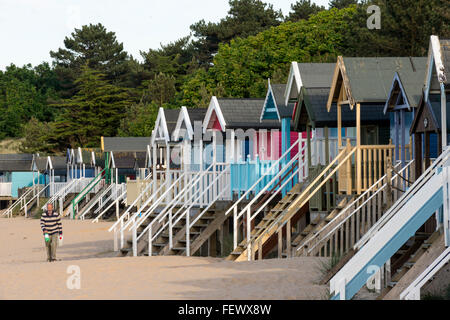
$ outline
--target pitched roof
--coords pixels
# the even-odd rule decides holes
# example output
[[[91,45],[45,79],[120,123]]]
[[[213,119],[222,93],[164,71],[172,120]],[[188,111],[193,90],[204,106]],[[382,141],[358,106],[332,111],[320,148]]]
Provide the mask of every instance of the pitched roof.
[[[52,166],[53,164],[53,169],[57,170],[66,169],[67,167],[66,157],[60,156],[51,156]]]
[[[335,63],[302,63],[292,62],[290,72],[288,79],[288,83],[284,95],[285,103],[292,99],[296,99],[300,93],[301,87],[305,86],[310,88],[317,87],[322,87],[331,86],[331,81],[335,66]]]
[[[274,97],[277,104],[278,110],[279,113],[281,118],[292,117],[293,112],[295,103],[288,103],[288,105],[286,105],[285,101],[284,96],[286,89],[286,84],[271,84]]]
[[[9,172],[27,172],[32,170],[33,154],[0,154],[0,171]]]
[[[35,160],[35,164],[38,171],[40,172],[44,172],[46,170],[47,160],[48,162],[48,157],[37,157]]]
[[[169,136],[171,136],[176,126],[180,109],[164,109],[164,112],[167,124],[167,128],[169,133]]]
[[[410,130],[410,134],[417,133],[425,129],[419,129],[419,122],[422,121],[425,115],[423,114],[426,108],[431,114],[431,119],[427,120],[433,122],[433,126],[428,127],[428,130],[433,128],[437,128],[437,132],[441,132],[442,124],[441,104],[440,95],[436,94],[430,95],[428,101],[425,101],[424,93],[421,99],[414,119]],[[447,117],[447,133],[450,133],[450,117]],[[446,104],[447,114],[450,114],[450,101],[447,101]]]
[[[187,108],[183,106],[180,111],[178,117],[175,129],[173,131],[172,136],[172,140],[176,141],[183,138],[187,132],[188,139],[192,139],[193,137],[196,122],[200,122],[200,126],[201,126],[207,110],[206,108]]]
[[[299,63],[298,65],[302,81],[303,86],[308,88],[312,88],[331,87],[332,77],[335,67],[335,63]]]
[[[336,103],[333,103],[329,113],[327,109],[327,103],[329,88],[302,88],[300,96],[299,103],[294,116],[295,124],[295,130],[304,132],[308,118],[314,128],[322,128],[324,127],[337,128],[337,107]],[[383,113],[384,104],[365,104],[361,106],[361,122],[363,125],[376,124],[389,124],[389,116]],[[354,127],[356,123],[356,113],[346,106],[341,107],[342,127]]]
[[[419,66],[424,63],[424,58],[420,57],[338,57],[332,85],[327,106],[330,107],[331,103],[337,101],[341,87],[343,84],[351,106],[352,107],[357,103],[385,103],[389,93],[395,72],[410,74]]]
[[[131,169],[144,168],[147,166],[145,165],[146,159],[146,152],[113,152],[114,162],[114,168],[123,169]]]
[[[187,108],[188,113],[192,124],[193,126],[194,121],[203,121],[205,115],[207,110],[207,108]]]
[[[112,151],[119,152],[146,152],[147,147],[150,143],[150,137],[104,137],[104,152],[108,152]]]
[[[423,86],[423,81],[425,77],[426,68],[426,64],[421,64],[417,66],[417,67],[415,72],[395,72],[394,79],[389,94],[387,98],[385,107],[384,112],[394,109],[397,104],[398,98],[403,103],[407,105],[409,109],[413,109],[417,108],[420,102],[422,95],[424,84]]]
[[[114,162],[114,168],[125,169],[133,169],[135,166],[135,159],[136,157],[134,152],[113,152]]]
[[[248,98],[218,98],[218,102],[226,123],[226,127],[231,129],[234,128],[243,128],[266,129],[273,129],[281,127],[278,121],[268,121],[260,122],[260,117],[264,102],[264,99]]]

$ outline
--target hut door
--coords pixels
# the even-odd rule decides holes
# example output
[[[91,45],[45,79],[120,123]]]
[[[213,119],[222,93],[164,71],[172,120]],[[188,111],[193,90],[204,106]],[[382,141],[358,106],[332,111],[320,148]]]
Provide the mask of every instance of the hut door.
[[[361,129],[361,133],[362,145],[378,145],[378,127],[376,126],[363,126]]]

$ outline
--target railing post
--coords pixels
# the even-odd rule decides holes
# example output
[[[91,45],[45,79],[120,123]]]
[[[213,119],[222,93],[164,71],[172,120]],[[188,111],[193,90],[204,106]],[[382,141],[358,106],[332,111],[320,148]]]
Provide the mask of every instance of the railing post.
[[[247,210],[247,216],[246,218],[247,222],[247,226],[246,230],[247,234],[247,245],[248,261],[251,261],[252,259],[253,254],[252,253],[251,232],[251,212],[250,207],[252,206],[249,206]]]
[[[123,223],[124,225],[123,219],[121,219],[120,224],[120,248],[122,249],[124,246],[124,227]]]
[[[173,233],[172,226],[173,228],[172,221],[172,209],[170,209],[169,212],[169,248],[172,249],[173,247]]]
[[[449,171],[449,167],[443,167],[443,221],[443,225],[445,237],[445,243],[446,247],[450,247],[450,212],[449,214],[450,207],[449,186],[450,180]]]
[[[346,178],[347,182],[346,183],[347,191],[347,195],[351,195],[352,193],[352,157],[351,157],[347,160],[346,173]],[[347,139],[346,154],[349,154],[351,151],[351,143],[350,139]]]
[[[391,157],[388,157],[386,163],[387,161],[386,170],[386,198],[387,210],[392,207],[392,169],[393,171],[392,165],[392,161]]]
[[[238,245],[238,240],[237,215],[237,206],[235,206],[233,210],[233,243],[234,249],[236,249]]]
[[[152,225],[150,225],[148,232],[148,254],[150,258],[153,255],[152,250]]]
[[[114,252],[117,252],[118,250],[118,235],[117,228],[118,227],[114,228]]]
[[[132,244],[133,256],[136,257],[137,257],[138,253],[137,250],[137,229],[134,225],[132,233]]]
[[[185,226],[186,232],[186,256],[189,257],[190,255],[190,217],[189,210],[186,210],[186,228]]]

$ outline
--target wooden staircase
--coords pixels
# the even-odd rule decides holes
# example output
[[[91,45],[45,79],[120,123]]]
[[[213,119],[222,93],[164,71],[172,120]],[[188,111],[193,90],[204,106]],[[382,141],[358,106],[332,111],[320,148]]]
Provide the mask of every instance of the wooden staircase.
[[[105,191],[108,187],[109,186],[105,184],[105,186],[98,191],[89,201],[84,201],[84,204],[80,207],[76,216],[77,220],[81,215],[83,215],[86,210],[90,210],[89,211],[87,214],[87,218],[89,218],[89,213],[96,208],[96,205],[92,206],[94,207],[89,208],[92,204],[98,201],[100,197],[104,196],[104,193]],[[65,210],[69,209],[70,210],[72,206],[70,206]],[[73,197],[71,201],[70,199],[70,203],[73,199]]]
[[[270,225],[284,214],[285,214],[286,210],[290,210],[293,200],[301,195],[307,183],[298,183],[286,195],[256,226],[251,233],[251,237],[255,238],[261,235]],[[247,261],[247,242],[245,238],[226,259],[232,261]],[[274,233],[271,233],[262,244],[262,256],[264,256],[275,246],[273,237]],[[296,215],[292,218],[291,222],[296,223],[309,209],[305,207],[303,208],[298,208]]]
[[[344,197],[338,204],[336,208],[323,219],[320,216],[320,215],[313,219],[307,227],[297,235],[292,242],[292,248],[294,249],[298,247],[313,237],[317,232],[321,230],[327,226],[331,226],[331,222],[336,222],[335,219],[338,214],[350,203],[353,202],[354,198],[352,195],[348,197]],[[294,250],[294,256],[301,256],[303,252],[301,251]]]
[[[388,283],[387,287],[383,289],[377,300],[382,300],[402,279],[415,265],[419,260],[427,251],[432,246],[435,241],[441,237],[440,231],[437,231],[432,234],[421,232],[417,232],[414,237],[411,238],[392,258],[392,262],[391,267],[392,275],[390,283]]]
[[[139,227],[137,231],[137,236],[141,235],[147,226],[158,216],[158,212],[152,212]],[[132,247],[133,243],[131,238],[126,241],[126,242],[124,246],[119,252],[119,256],[132,256],[133,252]],[[137,244],[138,255],[144,255],[144,251],[149,249],[148,248],[148,237],[144,236]],[[144,212],[149,208],[143,208],[142,212]],[[135,212],[130,213],[134,215]]]
[[[232,204],[232,202],[228,202],[218,203],[213,204],[191,228],[190,233],[190,250],[191,255],[195,254],[208,239],[212,237],[218,229],[222,227],[226,219],[225,212]],[[170,249],[170,240],[169,230],[164,230],[152,243],[152,256],[165,255],[186,255],[186,218],[182,217],[177,223],[173,225],[173,245]],[[148,238],[145,234],[138,242],[138,255],[149,256],[148,243]],[[159,214],[153,212],[140,226],[137,232],[138,238],[145,229]],[[132,240],[128,239],[125,247],[120,250],[120,256],[125,256],[132,255]],[[182,207],[175,207],[173,211],[176,211]]]
[[[190,254],[194,255],[208,239],[215,235],[215,232],[221,228],[227,218],[225,213],[232,204],[232,202],[224,202],[220,203],[216,203],[206,212],[203,215],[191,228],[190,232]],[[162,233],[166,242],[165,246],[157,253],[154,252],[153,255],[186,255],[186,230],[185,217],[179,222],[182,222],[179,227],[178,232],[174,235],[173,242],[173,248],[171,248],[168,242],[169,236],[167,232]],[[215,253],[210,253],[210,255],[215,256]]]

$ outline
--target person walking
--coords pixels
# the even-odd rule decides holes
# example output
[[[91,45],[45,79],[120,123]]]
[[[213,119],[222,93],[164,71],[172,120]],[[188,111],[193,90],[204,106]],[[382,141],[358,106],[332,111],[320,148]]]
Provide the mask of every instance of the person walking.
[[[44,237],[47,255],[47,261],[49,262],[56,261],[56,249],[58,244],[58,240],[62,241],[63,233],[61,219],[60,215],[56,212],[54,212],[52,204],[47,204],[47,209],[41,217],[40,223],[41,227]]]

